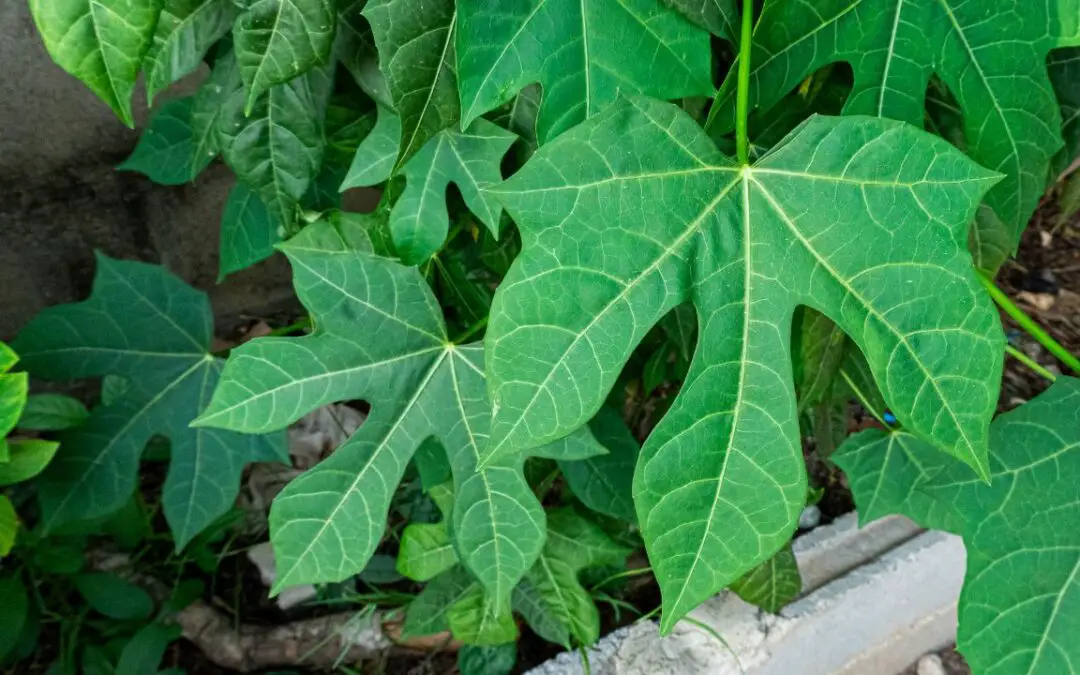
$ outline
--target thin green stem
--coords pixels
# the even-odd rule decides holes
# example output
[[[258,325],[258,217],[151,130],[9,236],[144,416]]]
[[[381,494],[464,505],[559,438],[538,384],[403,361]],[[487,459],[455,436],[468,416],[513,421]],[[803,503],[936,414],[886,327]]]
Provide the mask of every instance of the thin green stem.
[[[737,155],[739,163],[743,165],[749,165],[748,113],[749,109],[749,87],[753,18],[753,0],[743,0],[743,5],[738,70],[736,110],[736,133]]]
[[[470,338],[485,328],[488,322],[488,317],[484,317],[476,322],[467,329],[452,340],[453,344],[461,344],[466,340]]]
[[[302,330],[309,329],[312,325],[312,320],[308,317],[304,317],[289,325],[273,329],[268,334],[267,332],[266,337],[282,336]]]
[[[613,581],[623,578],[628,578],[650,573],[652,572],[652,568],[648,566],[644,567],[626,570],[611,575],[605,578],[601,581],[591,586],[590,591],[595,591],[600,588]]]
[[[1056,381],[1056,376],[1048,370],[1021,351],[1012,346],[1007,344],[1005,348],[1006,353],[1019,361],[1033,371],[1051,382]]]
[[[981,271],[977,271],[977,277],[995,302],[1027,333],[1074,372],[1080,374],[1080,360],[1069,352],[1011,300],[1003,291],[996,286],[992,279]]]
[[[579,646],[578,649],[582,664],[584,673],[584,675],[591,675],[591,666],[587,650],[585,646]]]
[[[868,412],[887,430],[891,430],[892,426],[885,421],[883,415],[876,410],[870,403],[868,398],[856,384],[844,369],[840,369],[839,374],[845,382],[851,389],[862,406]]]

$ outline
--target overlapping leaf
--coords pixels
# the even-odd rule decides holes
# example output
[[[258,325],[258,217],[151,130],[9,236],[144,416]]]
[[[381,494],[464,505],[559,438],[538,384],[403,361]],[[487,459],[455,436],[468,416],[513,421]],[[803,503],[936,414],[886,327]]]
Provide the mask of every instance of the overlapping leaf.
[[[334,40],[337,14],[332,0],[251,0],[236,19],[233,35],[237,60],[246,92],[241,109],[247,115],[256,114],[259,99],[274,86],[283,84],[328,61]]]
[[[274,251],[274,246],[281,241],[282,236],[279,218],[270,210],[258,195],[242,183],[235,186],[229,194],[222,217],[220,229],[219,262],[219,281],[229,274],[246,268],[269,257]]]
[[[256,101],[250,115],[245,113],[246,95],[239,82],[234,60],[227,57],[214,68],[233,69],[233,75],[225,78],[230,83],[223,86],[229,93],[218,121],[218,128],[224,159],[240,180],[254,190],[285,227],[290,227],[295,218],[295,207],[320,171],[325,146],[323,122],[331,90],[331,71],[327,68],[316,68],[284,84],[274,86]]]
[[[26,403],[28,390],[28,377],[25,372],[13,373],[8,372],[19,360],[18,355],[4,343],[0,341],[0,461],[6,461],[9,455],[5,438],[15,427],[23,412]]]
[[[639,446],[617,412],[609,407],[603,407],[588,425],[599,443],[608,449],[608,453],[577,461],[563,461],[558,464],[572,492],[590,509],[629,522],[636,522],[632,493],[633,475],[639,452]]]
[[[961,532],[967,549],[967,570],[959,604],[958,646],[975,672],[996,675],[1023,673],[1046,675],[1074,672],[1080,657],[1080,644],[1075,639],[1080,613],[1080,380],[1061,378],[1049,390],[1032,401],[996,419],[991,430],[990,484],[970,478],[962,466],[903,433],[885,439],[879,432],[864,432],[852,438],[838,454],[851,481],[858,506],[876,514],[903,513],[932,526]]]
[[[30,0],[30,10],[37,28],[52,59],[64,70],[82,81],[117,114],[126,125],[134,127],[131,98],[144,57],[149,50],[164,0]]]
[[[155,182],[164,185],[180,185],[193,181],[209,164],[216,153],[197,148],[197,140],[193,127],[193,113],[196,97],[183,97],[168,102],[155,113],[148,127],[143,133],[133,152],[117,169],[141,172]]]
[[[466,130],[447,129],[439,132],[405,165],[401,173],[406,181],[405,189],[391,211],[390,225],[396,247],[403,261],[409,264],[419,264],[427,260],[442,247],[450,227],[445,195],[450,182],[457,186],[467,206],[494,233],[498,233],[501,205],[485,190],[501,181],[500,162],[516,138],[513,134],[485,120],[477,120]],[[374,185],[389,177],[384,171],[390,146],[385,132],[393,129],[392,116],[380,108],[379,120],[371,136],[362,143],[342,188]]]
[[[581,645],[590,645],[598,639],[600,627],[598,611],[590,595],[577,579],[581,571],[591,567],[622,564],[631,550],[616,543],[600,528],[572,510],[564,508],[548,513],[546,544],[536,562],[513,591],[513,609],[522,615],[533,630],[550,641],[570,647],[572,638]],[[517,631],[509,632],[512,622],[491,612],[478,585],[469,583],[459,572],[450,569],[441,572],[410,607],[406,621],[406,632],[413,635],[431,634],[449,628],[457,639],[476,644],[495,644],[513,639]],[[438,537],[428,537],[423,540],[415,539],[411,542],[412,551],[399,553],[399,566],[411,567],[453,554]],[[450,617],[446,624],[425,619],[427,615],[445,613]]]
[[[467,126],[481,115],[510,101],[523,88],[538,81],[543,89],[537,123],[537,134],[541,144],[597,113],[615,100],[618,94],[640,93],[666,99],[713,94],[708,34],[656,0],[532,0],[509,3],[498,0],[458,0],[457,62],[463,125]]]
[[[671,409],[647,441],[637,465],[635,496],[639,522],[665,597],[664,629],[694,606],[775,553],[789,538],[804,503],[806,480],[795,415],[790,356],[791,315],[797,305],[810,305],[836,322],[860,346],[894,414],[910,429],[985,474],[987,426],[996,405],[1003,341],[997,315],[975,280],[964,241],[972,212],[995,178],[941,140],[899,123],[863,117],[812,118],[752,167],[737,167],[719,153],[693,120],[672,105],[644,99],[623,101],[543,148],[498,193],[522,232],[524,248],[497,292],[486,342],[494,414],[487,456],[496,458],[555,439],[588,419],[597,410],[638,341],[672,308],[690,299],[699,311],[700,337],[690,373]]]
[[[776,613],[795,598],[801,590],[802,583],[796,559],[789,543],[779,550],[775,555],[752,570],[746,575],[732,584],[729,589],[745,601],[771,613]]]
[[[534,562],[543,544],[543,511],[524,479],[519,456],[477,471],[480,450],[486,443],[490,409],[486,396],[481,346],[450,344],[439,305],[417,269],[346,246],[322,235],[326,225],[309,227],[283,247],[293,265],[297,293],[314,318],[316,331],[304,338],[268,338],[251,341],[233,351],[223,379],[199,424],[252,432],[279,429],[325,403],[361,398],[370,401],[373,410],[360,430],[332,456],[291,483],[275,501],[269,518],[279,573],[276,589],[298,583],[341,580],[362,570],[382,535],[390,500],[411,456],[424,439],[434,436],[445,449],[454,475],[455,506],[451,522],[459,553],[499,608],[509,607],[511,589]],[[535,451],[558,458],[579,458],[595,452],[595,445],[566,441]]]
[[[984,166],[1004,174],[1004,179],[987,194],[988,211],[979,214],[973,233],[972,248],[979,266],[993,272],[1014,249],[1044,189],[1049,162],[1061,145],[1061,118],[1046,71],[1047,55],[1052,48],[1077,43],[1077,4],[1072,0],[881,0],[802,2],[768,1],[756,28],[751,63],[750,106],[770,107],[816,69],[836,61],[848,61],[854,70],[855,85],[844,112],[876,115],[923,125],[925,97],[930,77],[935,72],[957,98],[961,108],[969,156]],[[735,78],[730,76],[721,90],[713,119],[725,129],[733,126]]]
[[[692,21],[716,35],[736,44],[740,36],[739,21],[740,19],[735,0],[663,0],[666,4],[676,9]]]
[[[231,29],[238,10],[237,5],[231,0],[165,0],[143,68],[145,72],[148,99],[152,102],[154,96],[174,82],[195,71],[211,47]]]
[[[22,332],[15,343],[30,373],[55,380],[115,374],[125,378],[129,387],[118,401],[97,408],[83,425],[60,436],[64,448],[37,481],[45,528],[103,515],[120,508],[135,490],[141,452],[153,435],[163,436],[171,440],[171,461],[162,499],[164,511],[179,548],[233,505],[243,467],[247,462],[280,460],[284,455],[283,436],[250,436],[188,426],[208,401],[222,366],[209,352],[212,335],[210,306],[205,295],[189,287],[159,267],[100,256],[92,294],[87,301],[45,309]]]
[[[370,25],[379,56],[379,67],[386,80],[390,101],[400,118],[401,134],[392,173],[396,173],[440,131],[456,124],[460,115],[454,67],[454,38],[457,15],[454,0],[429,0],[419,3],[408,0],[369,0],[363,11]]]

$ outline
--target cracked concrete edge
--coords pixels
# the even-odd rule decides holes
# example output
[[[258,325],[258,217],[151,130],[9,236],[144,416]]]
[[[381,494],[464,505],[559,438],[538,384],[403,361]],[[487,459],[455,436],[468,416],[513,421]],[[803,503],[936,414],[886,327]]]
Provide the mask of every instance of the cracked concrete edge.
[[[612,632],[587,651],[591,672],[597,675],[724,673],[754,675],[832,673],[854,659],[870,658],[877,647],[884,651],[872,663],[885,662],[887,656],[898,652],[905,661],[892,671],[898,671],[920,654],[948,641],[955,633],[955,602],[963,572],[963,548],[958,539],[948,545],[960,550],[959,566],[948,567],[957,574],[945,575],[943,592],[952,608],[951,623],[947,609],[923,610],[922,614],[939,612],[938,621],[927,621],[925,616],[911,618],[889,605],[889,612],[859,611],[866,595],[897,581],[894,577],[911,574],[912,558],[918,573],[927,563],[936,570],[935,556],[950,552],[930,545],[942,542],[940,533],[924,533],[907,518],[886,518],[859,528],[853,513],[798,538],[793,546],[804,582],[804,597],[776,616],[768,615],[727,593],[720,594],[690,615],[709,626],[723,638],[724,644],[689,622],[681,622],[670,637],[661,639],[655,622],[639,622]],[[585,672],[579,654],[568,651],[529,671],[531,675],[575,675]],[[848,616],[854,629],[883,623],[879,620],[888,617],[908,622],[893,627],[896,621],[885,621],[887,636],[864,630],[859,642],[850,640],[843,628],[829,626]],[[832,656],[807,662],[806,656],[834,642],[842,643]],[[792,649],[797,670],[774,670],[770,663],[784,663],[782,656]],[[869,672],[888,673],[874,666],[873,670],[851,670],[844,673]],[[914,584],[906,594],[919,595],[920,585]],[[806,671],[807,664],[827,669]],[[887,649],[890,639],[897,648]],[[919,605],[901,599],[901,604]]]

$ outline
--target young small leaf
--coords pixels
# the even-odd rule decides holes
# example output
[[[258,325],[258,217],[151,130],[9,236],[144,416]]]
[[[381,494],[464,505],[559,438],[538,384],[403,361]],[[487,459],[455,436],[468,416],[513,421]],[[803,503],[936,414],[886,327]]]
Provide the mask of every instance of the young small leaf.
[[[110,618],[120,620],[137,620],[149,618],[154,608],[153,600],[145,590],[111,573],[95,572],[77,575],[73,580],[77,590],[94,610]]]
[[[479,647],[471,645],[464,645],[458,653],[458,669],[461,675],[510,675],[517,658],[517,644],[511,643],[490,647]]]
[[[640,447],[616,410],[604,406],[589,423],[589,427],[598,442],[608,449],[608,453],[577,461],[561,461],[559,465],[573,494],[586,506],[593,510],[632,523],[637,521],[632,496],[633,477]]]
[[[9,554],[14,545],[17,535],[19,522],[17,514],[13,506],[7,496],[0,494],[0,558]],[[0,660],[2,660],[4,655],[1,647],[0,650]],[[4,622],[0,619],[0,625]],[[4,637],[0,637],[1,643]]]
[[[40,377],[65,380],[109,374],[124,376],[129,386],[116,402],[94,409],[86,423],[60,436],[64,448],[37,481],[45,530],[71,522],[105,515],[123,506],[136,487],[139,457],[150,438],[160,434],[171,441],[171,461],[163,492],[163,509],[179,549],[231,506],[238,491],[241,471],[248,461],[277,461],[284,457],[283,436],[248,436],[188,427],[207,402],[223,366],[210,353],[212,318],[208,298],[157,266],[114,260],[99,255],[94,285],[88,301],[51,307],[41,312],[20,334],[16,343],[29,371]]]
[[[259,99],[276,85],[282,85],[327,61],[334,41],[336,14],[333,0],[252,0],[237,18],[233,32],[235,51],[246,92],[242,109],[247,117],[256,114]]]
[[[23,411],[17,425],[21,429],[41,431],[58,431],[75,427],[84,422],[89,415],[88,411],[81,401],[68,396],[57,394],[36,394],[28,397]]]
[[[231,29],[238,10],[237,5],[231,0],[165,0],[143,67],[145,73],[148,99],[151,103],[156,95],[170,85],[196,70],[201,64],[208,50]]]
[[[281,240],[281,230],[279,218],[270,211],[260,197],[243,183],[239,183],[230,192],[222,217],[220,232],[219,261],[219,282],[229,274],[247,268],[271,256],[275,247]]]
[[[347,174],[340,188],[343,191],[351,188],[378,185],[390,177],[398,151],[398,140],[401,134],[401,118],[391,110],[381,105],[377,108],[377,119],[372,131],[360,142]]]
[[[416,581],[427,581],[440,574],[457,564],[457,559],[445,523],[414,523],[407,526],[402,533],[398,554],[396,569],[402,575]]]
[[[673,307],[692,299],[703,323],[691,370],[672,407],[648,439],[637,465],[635,500],[641,528],[664,595],[663,627],[667,631],[680,616],[772,555],[787,541],[806,498],[806,475],[798,436],[790,357],[791,315],[802,304],[829,315],[862,348],[891,408],[903,425],[985,474],[987,426],[996,406],[1004,340],[996,312],[975,279],[966,247],[967,228],[976,206],[996,178],[943,141],[908,126],[871,118],[811,118],[754,166],[738,167],[724,157],[690,117],[669,103],[627,98],[543,148],[497,192],[522,232],[524,248],[496,293],[486,344],[493,417],[487,456],[496,458],[555,439],[587,420],[600,406],[638,341]]]
[[[426,261],[442,247],[449,229],[449,217],[446,204],[446,190],[451,181],[456,185],[469,208],[493,233],[497,233],[502,209],[499,203],[485,190],[501,182],[500,161],[515,140],[514,135],[485,120],[478,120],[464,132],[449,129],[439,132],[405,165],[402,173],[406,181],[406,188],[392,208],[390,224],[396,248],[406,264],[416,265]],[[347,179],[345,184],[353,186]]]
[[[193,181],[210,163],[215,155],[196,151],[196,139],[193,128],[193,110],[195,98],[190,96],[169,101],[156,112],[132,154],[116,168],[120,170],[141,172],[159,185],[181,185]]]
[[[168,645],[179,638],[181,634],[179,626],[162,624],[155,622],[141,628],[123,648],[114,675],[143,675],[156,672],[163,658]]]
[[[745,601],[771,613],[776,613],[795,598],[801,590],[801,578],[791,546],[788,544],[769,559],[732,584],[729,589]]]
[[[7,441],[9,456],[7,461],[0,463],[0,486],[10,485],[28,480],[36,476],[43,471],[53,458],[58,448],[58,443],[39,439],[20,439]]]
[[[458,0],[457,62],[463,126],[506,103],[525,87],[538,81],[544,91],[537,118],[537,134],[541,144],[606,108],[620,94],[644,94],[667,99],[713,94],[708,34],[656,0],[531,0],[509,3],[499,0]]]
[[[144,57],[150,48],[154,31],[165,0],[30,0],[30,10],[37,28],[52,59],[64,70],[82,81],[111,108],[127,126],[134,128],[131,98]]]
[[[509,612],[498,612],[480,586],[474,584],[463,596],[449,608],[446,614],[450,629],[455,638],[467,644],[478,646],[495,646],[516,641],[518,634],[517,625]]]
[[[402,630],[402,634],[405,638],[431,635],[450,630],[449,621],[447,617],[451,607],[479,586],[462,566],[454,566],[428,582],[420,593],[409,605]]]

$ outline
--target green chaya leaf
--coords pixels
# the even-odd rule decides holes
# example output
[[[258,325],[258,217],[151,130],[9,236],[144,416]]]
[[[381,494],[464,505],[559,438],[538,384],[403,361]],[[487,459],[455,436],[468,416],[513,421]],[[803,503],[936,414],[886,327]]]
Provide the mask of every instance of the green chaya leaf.
[[[544,90],[537,119],[537,135],[541,145],[603,109],[620,94],[643,94],[668,99],[713,94],[708,34],[656,0],[528,0],[509,4],[500,0],[458,0],[457,62],[463,126],[467,127],[480,116],[511,100],[517,92],[537,81]]]
[[[327,68],[316,68],[284,84],[272,87],[256,101],[250,111],[245,112],[245,94],[235,74],[224,87],[229,93],[218,121],[218,126],[224,159],[240,180],[255,192],[286,228],[291,228],[295,218],[295,207],[320,171],[325,147],[323,119],[329,99],[331,71]],[[229,68],[227,60],[216,67]]]
[[[451,607],[480,586],[463,566],[458,565],[438,575],[425,585],[421,592],[408,606],[402,630],[403,638],[417,637],[436,634],[450,630],[449,620],[447,615]]]
[[[27,397],[26,405],[18,422],[18,427],[25,430],[46,431],[58,431],[75,427],[84,422],[89,415],[88,411],[81,401],[71,397],[59,394],[38,394]]]
[[[560,461],[559,466],[572,492],[588,509],[629,522],[637,522],[632,495],[633,474],[640,448],[617,411],[605,405],[589,423],[589,427],[598,442],[607,449],[608,453],[577,461]]]
[[[467,326],[471,326],[485,319],[488,315],[493,295],[493,291],[488,282],[470,269],[461,252],[451,251],[432,258],[439,283],[440,296],[445,306],[453,308],[459,321]]]
[[[396,569],[402,575],[416,581],[427,581],[456,565],[458,561],[445,523],[414,523],[407,526],[402,533],[398,554]]]
[[[369,0],[361,13],[369,22],[379,56],[379,66],[388,86],[390,103],[400,117],[401,133],[391,173],[396,173],[440,131],[455,125],[459,119],[460,113],[455,72],[454,36],[457,13],[454,0],[430,0],[420,3],[409,0]]]
[[[132,154],[116,168],[120,170],[141,172],[159,185],[180,185],[191,182],[208,166],[217,153],[196,152],[196,139],[192,125],[195,97],[190,96],[169,101],[156,112]]]
[[[316,67],[326,63],[330,55],[335,33],[336,13],[333,0],[253,0],[247,4],[235,22],[233,37],[237,61],[246,92],[241,109],[246,116],[258,115],[259,99],[277,85],[282,85]]]
[[[54,457],[58,447],[56,442],[37,439],[21,439],[6,442],[9,454],[7,460],[0,463],[0,486],[6,486],[26,481],[40,474]]]
[[[222,115],[230,98],[241,86],[236,65],[235,56],[229,43],[222,41],[216,50],[213,69],[195,94],[191,114],[192,151],[195,162],[202,161],[210,161],[222,151],[224,141],[219,130]]]
[[[685,303],[676,307],[663,318],[660,324],[671,343],[677,348],[679,356],[687,362],[691,359],[696,348],[697,338],[697,315],[692,303]]]
[[[1049,181],[1054,182],[1080,154],[1080,48],[1073,47],[1052,51],[1047,62],[1048,71],[1061,111],[1064,146],[1053,159]]]
[[[74,579],[75,588],[94,610],[107,617],[119,620],[141,620],[149,618],[154,609],[153,600],[145,590],[114,574],[101,572],[79,574]]]
[[[157,672],[169,644],[178,639],[182,633],[179,626],[160,623],[155,622],[145,626],[139,630],[123,648],[114,675],[144,675]]]
[[[498,612],[490,598],[479,585],[474,584],[465,592],[461,598],[447,609],[446,616],[449,628],[454,638],[471,645],[489,647],[514,642],[518,636],[518,628],[509,611]]]
[[[413,265],[423,263],[441,248],[450,229],[445,195],[451,182],[457,186],[467,206],[494,234],[498,234],[501,206],[486,190],[502,181],[500,162],[515,139],[514,135],[485,120],[477,120],[465,132],[449,129],[439,132],[405,165],[402,173],[406,181],[406,187],[392,209],[390,225],[396,247],[404,263]],[[375,184],[371,179],[385,177],[373,171],[367,171],[368,179],[358,183],[356,175],[351,169],[342,189]],[[367,155],[373,151],[365,140],[358,152]]]
[[[238,5],[231,0],[165,0],[143,67],[145,73],[148,101],[152,103],[154,97],[171,84],[192,73],[200,66],[208,50],[231,29],[238,12]]]
[[[542,90],[537,84],[524,87],[511,102],[489,114],[487,118],[519,137],[522,150],[516,155],[521,164],[525,162],[538,147],[537,130],[537,118],[542,96]]]
[[[775,553],[790,538],[806,496],[806,476],[798,435],[790,356],[791,317],[797,305],[811,306],[835,321],[862,349],[891,409],[906,427],[985,474],[987,425],[996,405],[1004,342],[997,314],[975,279],[965,245],[967,225],[979,200],[996,179],[943,141],[905,125],[871,118],[812,118],[752,167],[738,167],[721,155],[691,118],[674,106],[642,98],[623,101],[539,150],[527,165],[497,191],[522,233],[524,248],[496,293],[485,345],[494,412],[485,463],[560,437],[589,418],[600,406],[637,343],[670,310],[689,299],[697,307],[701,326],[697,352],[679,395],[642,450],[634,482],[638,520],[664,596],[663,629],[668,630],[686,612]]]
[[[730,585],[730,590],[745,601],[771,613],[775,613],[794,600],[801,590],[801,576],[790,543],[782,548],[773,556]]]
[[[97,275],[88,301],[51,307],[40,313],[19,335],[16,344],[29,371],[37,377],[65,380],[114,374],[126,378],[129,386],[118,401],[95,409],[83,425],[60,436],[64,448],[37,481],[44,529],[49,530],[71,522],[103,516],[123,506],[136,487],[140,455],[152,436],[159,435],[171,440],[171,461],[162,496],[163,510],[179,549],[233,504],[244,465],[253,461],[272,461],[285,459],[283,436],[261,437],[188,427],[208,401],[223,364],[211,355],[212,315],[207,297],[156,266],[115,260],[99,255]]]
[[[5,600],[0,605],[0,662],[4,661],[11,652],[16,648],[19,637],[28,618],[29,610],[29,599],[25,588],[18,577],[12,576],[0,577],[0,596]]]
[[[848,339],[839,326],[822,313],[806,308],[801,314],[798,324],[797,354],[795,360],[796,380],[800,411],[818,404],[826,399],[839,372],[848,350]]]
[[[579,582],[577,574],[589,567],[609,565],[622,565],[631,550],[616,543],[596,525],[567,508],[549,512],[547,538],[543,553],[525,578],[561,624],[568,628],[569,635],[582,645],[591,645],[599,638],[600,622],[598,610],[590,594]]]
[[[967,548],[967,570],[959,604],[958,645],[974,672],[998,675],[1026,672],[1034,675],[1068,673],[1080,658],[1080,644],[1074,638],[1080,615],[1080,456],[1080,379],[1060,378],[1048,391],[1021,407],[999,417],[991,427],[989,484],[972,478],[963,466],[900,432],[890,439],[877,432],[864,432],[851,438],[837,455],[850,479],[858,507],[877,514],[903,513],[929,525],[960,532]]]
[[[219,261],[219,282],[229,274],[245,269],[271,256],[282,235],[279,217],[269,210],[259,195],[240,182],[231,190],[223,212],[220,230]]]
[[[478,647],[470,645],[463,646],[459,652],[457,662],[460,675],[510,675],[517,658],[517,645],[511,642],[493,647]]]
[[[398,150],[398,140],[401,134],[401,124],[400,117],[388,108],[379,105],[377,109],[377,120],[371,132],[361,141],[345,178],[340,188],[341,191],[356,187],[373,186],[382,183],[390,178]]]
[[[543,510],[522,476],[522,456],[477,470],[480,452],[486,440],[490,408],[486,397],[481,344],[453,345],[448,339],[440,307],[418,270],[364,251],[352,250],[318,232],[330,224],[308,226],[298,238],[281,246],[292,263],[297,293],[314,318],[315,332],[302,338],[268,338],[253,340],[232,351],[226,375],[198,424],[256,433],[282,428],[315,408],[336,401],[366,399],[373,408],[361,429],[324,461],[289,484],[274,503],[269,517],[279,576],[274,591],[293,584],[342,580],[362,570],[381,538],[391,497],[418,445],[428,437],[436,437],[448,455],[453,472],[455,503],[450,525],[465,565],[478,576],[502,616],[509,607],[511,590],[536,559],[543,544]],[[581,458],[598,450],[585,429],[533,453],[554,458]],[[356,326],[369,326],[370,334],[357,335]]]
[[[1003,179],[986,195],[987,211],[979,213],[972,235],[972,249],[979,267],[993,272],[1016,248],[1021,234],[1044,191],[1050,161],[1061,146],[1061,118],[1046,71],[1047,54],[1055,47],[1080,44],[1076,15],[1080,10],[1075,1],[961,0],[828,0],[812,3],[767,1],[756,27],[751,61],[750,106],[768,109],[809,74],[827,64],[846,60],[854,70],[855,87],[845,106],[844,114],[869,114],[923,125],[925,96],[931,73],[936,73],[956,97],[962,110],[968,155],[982,165],[1005,174]],[[709,119],[723,129],[733,128],[736,78],[730,75],[721,90]]]
[[[570,637],[569,627],[564,623],[530,580],[527,576],[515,587],[512,597],[512,607],[515,612],[521,615],[532,631],[546,641],[561,645],[568,650],[572,648]]]
[[[128,127],[134,127],[131,100],[137,78],[145,56],[150,48],[156,25],[164,4],[162,0],[31,0],[29,8],[51,58],[64,70],[82,81],[111,108]]]
[[[7,496],[0,494],[0,558],[9,554],[13,547],[17,536],[19,521],[18,517],[14,508]],[[3,658],[2,648],[0,650],[0,659]],[[0,638],[1,643],[4,638]]]
[[[23,412],[27,401],[28,385],[28,376],[26,372],[11,373],[7,372],[18,362],[19,358],[15,351],[0,341],[0,458],[8,457],[7,443],[4,439],[15,427]]]
[[[374,37],[367,19],[363,15],[363,9],[369,0],[338,0],[338,28],[334,49],[337,58],[353,77],[354,81],[375,101],[381,106],[392,108],[388,84],[379,68],[377,51]],[[398,138],[395,137],[395,157]]]
[[[740,17],[736,4],[736,0],[663,0],[665,4],[679,11],[685,16],[696,24],[716,35],[734,43],[738,42],[740,35]]]

